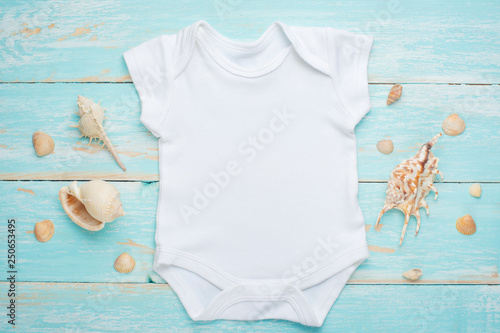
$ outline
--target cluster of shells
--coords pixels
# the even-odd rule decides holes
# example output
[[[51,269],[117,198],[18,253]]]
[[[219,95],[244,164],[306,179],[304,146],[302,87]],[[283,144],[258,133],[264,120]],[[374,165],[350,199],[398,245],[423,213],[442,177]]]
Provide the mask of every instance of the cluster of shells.
[[[59,197],[63,209],[71,220],[84,229],[92,231],[97,231],[102,229],[106,223],[109,223],[120,217],[125,215],[118,190],[111,184],[101,180],[93,180],[80,186],[75,181],[59,190]],[[82,135],[89,138],[89,145],[95,138],[108,148],[120,167],[126,172],[125,167],[118,157],[116,150],[112,145],[102,125],[104,118],[104,110],[99,103],[95,103],[90,99],[79,95],[77,99],[79,120],[78,127]],[[44,156],[50,154],[54,151],[55,144],[51,136],[44,132],[38,131],[32,135],[32,140],[35,151],[38,156]],[[53,237],[55,230],[54,223],[48,219],[35,224],[34,233],[37,240],[41,242],[47,242]],[[135,268],[135,261],[128,253],[124,253],[115,260],[114,268],[121,273],[129,273]]]
[[[389,210],[394,208],[404,212],[405,219],[399,244],[402,244],[410,217],[413,214],[417,220],[417,225],[415,235],[417,235],[420,227],[420,215],[419,210],[422,206],[429,215],[429,208],[425,199],[431,190],[435,192],[435,200],[438,195],[438,191],[433,184],[438,174],[443,178],[441,171],[437,169],[439,159],[434,156],[431,149],[442,134],[438,133],[428,142],[424,144],[412,158],[405,160],[395,167],[391,174],[387,187],[385,203],[377,218],[376,227],[384,213]],[[445,135],[456,136],[464,132],[466,127],[465,122],[458,114],[453,113],[443,121],[442,128]],[[476,231],[476,224],[471,215],[468,214],[457,219],[456,228],[462,235],[473,235]],[[391,88],[387,100],[387,105],[391,105],[402,96],[402,85],[396,85]],[[378,151],[384,154],[390,154],[394,149],[393,142],[388,139],[379,141],[376,146]],[[418,280],[422,275],[422,269],[412,269],[402,274],[405,279],[412,281]],[[481,184],[472,184],[469,189],[469,194],[478,199],[481,195]]]
[[[439,133],[421,147],[417,153],[412,157],[403,161],[393,169],[387,187],[385,203],[377,218],[376,226],[378,225],[384,213],[389,210],[394,208],[404,212],[405,219],[399,244],[402,245],[409,220],[412,215],[416,217],[417,223],[415,235],[417,235],[420,227],[420,216],[419,209],[423,207],[429,215],[429,207],[425,200],[430,191],[435,192],[435,200],[439,193],[433,184],[438,174],[443,178],[442,174],[438,169],[438,163],[439,159],[432,154],[431,149],[442,134]],[[442,124],[442,128],[445,134],[452,136],[460,135],[466,128],[465,122],[458,114],[454,113],[446,118]],[[465,215],[457,220],[456,224],[457,230],[463,234],[468,235],[473,234],[476,230],[475,222],[470,215]],[[395,85],[391,89],[387,98],[387,105],[390,105],[397,101],[402,95],[402,85]],[[384,154],[388,154],[392,153],[394,149],[394,145],[391,140],[387,139],[378,142],[376,146],[378,151]],[[480,184],[472,184],[469,189],[470,196],[481,197],[481,188]]]

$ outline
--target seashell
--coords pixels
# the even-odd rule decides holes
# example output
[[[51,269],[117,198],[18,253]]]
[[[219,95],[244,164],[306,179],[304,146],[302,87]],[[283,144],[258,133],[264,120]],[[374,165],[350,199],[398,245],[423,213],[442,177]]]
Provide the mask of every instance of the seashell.
[[[429,208],[425,199],[431,190],[435,192],[435,200],[439,194],[433,183],[438,173],[443,180],[443,174],[437,169],[439,159],[432,154],[431,149],[443,133],[439,133],[421,147],[415,156],[402,162],[393,169],[388,184],[384,206],[378,216],[375,227],[378,225],[383,214],[387,211],[394,208],[402,211],[405,215],[405,220],[399,245],[402,244],[409,220],[412,214],[417,218],[416,236],[420,227],[420,217],[419,208],[424,207],[429,215]]]
[[[445,133],[446,134],[450,136],[455,136],[460,134],[465,130],[466,124],[465,126],[465,121],[458,116],[458,114],[454,113],[449,116],[444,120],[442,124],[442,128]]]
[[[52,237],[54,233],[55,229],[53,222],[49,220],[44,220],[35,224],[34,233],[37,240],[41,242],[45,242],[49,241]]]
[[[390,140],[382,140],[378,142],[376,146],[379,151],[384,154],[391,154],[394,148],[393,142]]]
[[[476,225],[474,220],[471,216],[471,215],[468,214],[456,220],[456,227],[459,232],[465,235],[471,235],[475,233],[476,231]]]
[[[417,268],[418,269],[413,269],[409,270],[402,274],[403,277],[409,280],[414,281],[418,280],[422,275],[423,274],[422,270]]]
[[[106,147],[107,147],[118,164],[126,172],[126,168],[119,158],[116,150],[111,143],[111,142],[106,133],[102,124],[104,119],[104,113],[105,109],[98,103],[93,102],[92,100],[79,94],[77,103],[79,108],[78,113],[80,117],[80,120],[77,127],[80,129],[82,136],[89,137],[89,146],[93,139],[98,139],[98,144],[101,140]]]
[[[114,267],[118,272],[123,273],[128,273],[132,271],[135,267],[135,260],[127,253],[123,253],[115,260]]]
[[[112,222],[117,218],[125,215],[120,198],[120,194],[113,185],[101,180],[93,180],[78,187],[76,180],[68,186],[60,189],[59,196],[63,208],[69,217],[77,224],[83,228],[88,230],[95,231],[102,229],[105,223]]]
[[[387,99],[387,105],[389,105],[393,103],[401,97],[402,93],[402,86],[398,84],[395,84],[391,89]]]
[[[50,136],[44,132],[40,131],[36,131],[32,136],[32,140],[35,151],[38,156],[44,156],[49,154],[53,152],[55,145],[53,140]]]
[[[475,197],[480,197],[482,192],[481,185],[477,183],[475,183],[471,185],[469,189],[469,194]]]

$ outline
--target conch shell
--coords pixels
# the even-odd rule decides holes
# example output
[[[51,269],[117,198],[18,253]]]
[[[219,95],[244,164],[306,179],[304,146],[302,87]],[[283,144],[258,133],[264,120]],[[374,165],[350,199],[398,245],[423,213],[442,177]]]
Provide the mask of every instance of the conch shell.
[[[387,105],[389,105],[393,103],[401,97],[402,93],[402,86],[398,84],[395,84],[391,89],[387,99]]]
[[[60,189],[59,196],[63,208],[70,218],[77,224],[83,228],[88,230],[95,231],[102,229],[106,223],[112,222],[117,218],[125,215],[120,198],[120,194],[113,185],[101,180],[93,180],[78,187],[76,180],[68,186]]]
[[[388,186],[384,205],[379,215],[375,226],[377,226],[383,214],[387,211],[394,208],[402,211],[405,215],[405,220],[399,245],[402,244],[409,220],[412,214],[417,218],[416,236],[420,227],[420,217],[419,208],[424,207],[429,215],[429,208],[425,200],[431,189],[435,194],[435,199],[437,198],[438,192],[433,183],[438,173],[443,180],[443,174],[437,169],[439,159],[434,156],[430,150],[434,145],[443,133],[439,133],[428,142],[421,147],[415,156],[402,162],[392,171]]]
[[[82,136],[89,137],[89,146],[93,139],[98,139],[98,144],[101,140],[106,147],[107,147],[118,164],[126,172],[126,168],[119,158],[116,150],[111,143],[102,125],[104,118],[104,113],[105,109],[98,103],[91,101],[93,100],[80,95],[79,94],[77,103],[79,108],[78,113],[80,117],[80,120],[77,127],[81,130]]]

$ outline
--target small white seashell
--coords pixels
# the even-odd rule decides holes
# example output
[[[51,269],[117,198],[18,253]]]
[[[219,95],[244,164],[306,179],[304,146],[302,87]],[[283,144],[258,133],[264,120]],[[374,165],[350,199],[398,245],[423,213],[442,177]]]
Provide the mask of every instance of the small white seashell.
[[[38,222],[35,224],[34,233],[37,240],[41,242],[45,242],[49,241],[52,237],[54,233],[55,229],[53,222],[49,220],[43,220],[45,221]]]
[[[114,267],[118,272],[123,273],[128,273],[132,271],[135,267],[135,260],[127,253],[123,253],[115,260]]]
[[[469,194],[475,197],[480,197],[482,192],[481,185],[477,183],[475,183],[471,185],[469,189]]]
[[[443,121],[442,128],[445,133],[446,134],[450,136],[455,136],[460,134],[465,131],[466,124],[465,126],[465,121],[458,116],[458,114],[454,113],[449,116]]]
[[[403,277],[409,280],[414,281],[418,280],[422,275],[423,274],[422,270],[417,268],[418,269],[412,269],[402,274]]]
[[[32,136],[32,140],[35,151],[38,156],[44,156],[49,154],[53,152],[55,145],[53,140],[50,136],[44,132],[40,131],[36,131]]]
[[[70,218],[78,225],[88,230],[95,231],[102,229],[105,223],[112,222],[117,218],[125,215],[120,198],[120,194],[113,185],[101,180],[93,180],[78,187],[76,180],[67,187],[61,188],[59,195],[63,208]]]
[[[389,154],[393,152],[394,146],[392,140],[382,140],[378,142],[376,146],[379,151],[384,154]]]

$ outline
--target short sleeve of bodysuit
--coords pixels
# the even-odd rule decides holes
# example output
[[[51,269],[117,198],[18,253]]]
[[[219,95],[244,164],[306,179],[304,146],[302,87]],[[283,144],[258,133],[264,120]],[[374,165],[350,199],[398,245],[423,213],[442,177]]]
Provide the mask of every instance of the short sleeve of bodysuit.
[[[173,91],[172,80],[171,37],[164,35],[145,42],[125,52],[124,57],[132,79],[140,98],[142,112],[140,118],[141,122],[157,137],[160,137],[161,126],[168,110]]]
[[[373,41],[373,37],[361,34],[357,34],[343,30],[331,28],[325,28],[328,51],[328,61],[332,77],[338,97],[342,105],[352,116],[356,125],[370,109],[370,104],[368,88],[367,69],[369,56]]]

